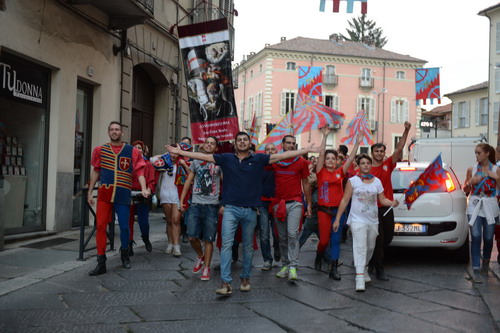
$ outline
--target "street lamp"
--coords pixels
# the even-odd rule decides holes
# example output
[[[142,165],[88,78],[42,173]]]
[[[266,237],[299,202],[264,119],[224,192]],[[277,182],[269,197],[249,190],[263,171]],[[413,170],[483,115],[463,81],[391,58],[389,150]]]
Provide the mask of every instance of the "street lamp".
[[[377,144],[379,141],[379,122],[380,124],[379,117],[380,98],[380,94],[381,95],[387,92],[388,90],[387,88],[383,88],[378,92],[374,90],[373,89],[372,94],[376,95],[377,99],[377,114],[376,118],[377,124],[376,131],[377,129]]]

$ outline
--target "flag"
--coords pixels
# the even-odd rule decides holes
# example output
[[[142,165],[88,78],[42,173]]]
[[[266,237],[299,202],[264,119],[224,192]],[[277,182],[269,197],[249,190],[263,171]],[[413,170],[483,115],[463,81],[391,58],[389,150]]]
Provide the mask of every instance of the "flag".
[[[353,13],[354,2],[357,1],[361,2],[361,13],[363,14],[367,14],[367,1],[369,0],[342,0],[348,2],[347,3],[347,7],[346,12],[349,13]],[[340,9],[340,2],[341,0],[333,0],[333,12],[334,12],[338,13]],[[320,0],[320,11],[324,11],[325,4],[325,0]]]
[[[341,142],[347,144],[354,144],[356,139],[357,133],[363,133],[363,140],[360,144],[365,146],[375,144],[372,138],[372,134],[367,122],[366,114],[365,110],[361,110],[357,112],[357,113],[352,121],[351,121],[346,129],[347,136],[341,139]]]
[[[298,134],[316,129],[319,129],[327,125],[332,124],[338,125],[340,127],[343,123],[345,117],[343,113],[326,106],[315,101],[310,97],[304,93],[299,91],[299,93],[294,111],[293,112],[293,123],[294,133]]]
[[[428,68],[426,69],[423,68],[415,70],[416,90],[416,101],[418,106],[420,104],[419,100],[423,100],[423,104],[425,105],[427,99],[430,99],[431,105],[433,104],[433,100],[437,99],[439,104],[441,103],[440,90],[440,74],[439,68]]]
[[[446,172],[443,168],[441,155],[440,153],[437,157],[424,171],[414,182],[410,184],[409,188],[405,190],[405,203],[410,210],[411,205],[422,195],[425,193],[429,193],[434,192],[442,188],[448,178]]]
[[[278,151],[282,150],[281,149],[281,143],[282,138],[286,135],[293,135],[294,131],[293,132],[292,115],[293,111],[289,111],[279,123],[275,125],[271,131],[256,149],[257,152],[263,152],[267,144],[271,143],[275,145]]]
[[[317,67],[299,66],[298,77],[298,86],[299,84],[298,90],[301,91],[310,96],[319,96],[319,100],[322,101],[322,67]]]
[[[252,122],[251,127],[248,134],[249,134],[251,143],[255,145],[256,147],[258,144],[258,132],[260,129],[260,127],[258,131],[256,124],[256,117],[254,113]]]

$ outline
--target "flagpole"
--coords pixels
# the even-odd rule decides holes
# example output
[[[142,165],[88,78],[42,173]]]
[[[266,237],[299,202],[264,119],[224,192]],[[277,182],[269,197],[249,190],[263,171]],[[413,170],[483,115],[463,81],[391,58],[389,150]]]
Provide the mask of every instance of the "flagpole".
[[[386,216],[394,207],[392,204],[383,215],[384,216]],[[404,192],[398,200],[397,199],[398,203],[404,196],[405,194]]]

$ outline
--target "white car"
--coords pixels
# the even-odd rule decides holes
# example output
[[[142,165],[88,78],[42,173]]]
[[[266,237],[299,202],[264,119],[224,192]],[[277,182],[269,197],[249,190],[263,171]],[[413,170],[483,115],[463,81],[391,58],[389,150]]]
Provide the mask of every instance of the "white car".
[[[394,235],[391,246],[410,247],[433,247],[454,250],[455,257],[458,261],[466,263],[469,259],[468,222],[466,216],[466,197],[457,178],[452,170],[446,164],[442,164],[447,174],[448,178],[442,185],[441,189],[437,192],[422,194],[412,205],[409,211],[405,205],[403,191],[409,187],[410,183],[416,180],[422,172],[426,169],[430,162],[398,162],[392,174],[392,181],[395,199],[399,201],[399,206],[394,209],[395,222]]]

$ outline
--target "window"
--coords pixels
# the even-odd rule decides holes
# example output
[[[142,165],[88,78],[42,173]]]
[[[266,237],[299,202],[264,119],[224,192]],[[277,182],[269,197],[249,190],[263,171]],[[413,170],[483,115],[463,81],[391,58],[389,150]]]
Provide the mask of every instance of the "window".
[[[296,63],[294,62],[287,62],[286,65],[286,70],[294,70],[292,71],[296,70]]]
[[[369,81],[371,78],[371,69],[367,68],[363,68],[362,71],[361,77],[363,81]]]
[[[284,116],[287,112],[293,109],[295,105],[295,92],[289,91],[283,91],[282,94],[281,98],[281,102],[280,115]]]
[[[326,75],[334,75],[336,74],[336,70],[335,66],[331,65],[327,65],[326,68]]]
[[[498,64],[495,64],[495,91],[496,93],[500,93],[500,63],[496,63]]]
[[[262,92],[259,92],[256,97],[255,102],[255,111],[256,117],[258,117],[262,116]]]
[[[497,54],[500,53],[500,23],[496,23],[496,52]]]
[[[498,129],[499,113],[499,109],[500,105],[499,102],[494,102],[493,108],[493,130],[495,134],[498,134]]]
[[[394,123],[403,123],[409,119],[409,104],[407,100],[401,99],[393,99],[391,102],[391,122]]]
[[[337,77],[335,73],[336,69],[335,66],[331,65],[327,65],[323,77],[323,83],[327,85],[336,85],[337,83]]]
[[[355,111],[364,110],[365,110],[366,114],[368,117],[368,122],[370,129],[375,130],[377,129],[376,119],[375,112],[375,99],[374,99],[370,96],[359,96],[358,98],[357,105],[358,109]]]
[[[369,147],[360,147],[360,154],[369,154]]]
[[[466,102],[461,102],[459,103],[458,104],[458,127],[460,128],[464,128],[469,127],[469,112],[468,103]]]
[[[333,109],[338,111],[339,109],[339,96],[335,95],[326,95],[325,98],[325,105]]]
[[[253,78],[253,70],[251,70],[250,73],[250,78]]]
[[[248,100],[247,110],[247,114],[246,118],[247,120],[251,120],[252,118],[254,103],[254,99],[253,97],[249,97]]]
[[[263,67],[261,63],[259,66],[259,72],[262,72],[262,69]]]
[[[396,79],[403,80],[405,79],[405,72],[403,71],[397,71],[396,74]]]
[[[480,99],[476,99],[475,114],[475,125],[478,126],[483,126],[488,124],[488,99],[486,98],[482,98]]]

